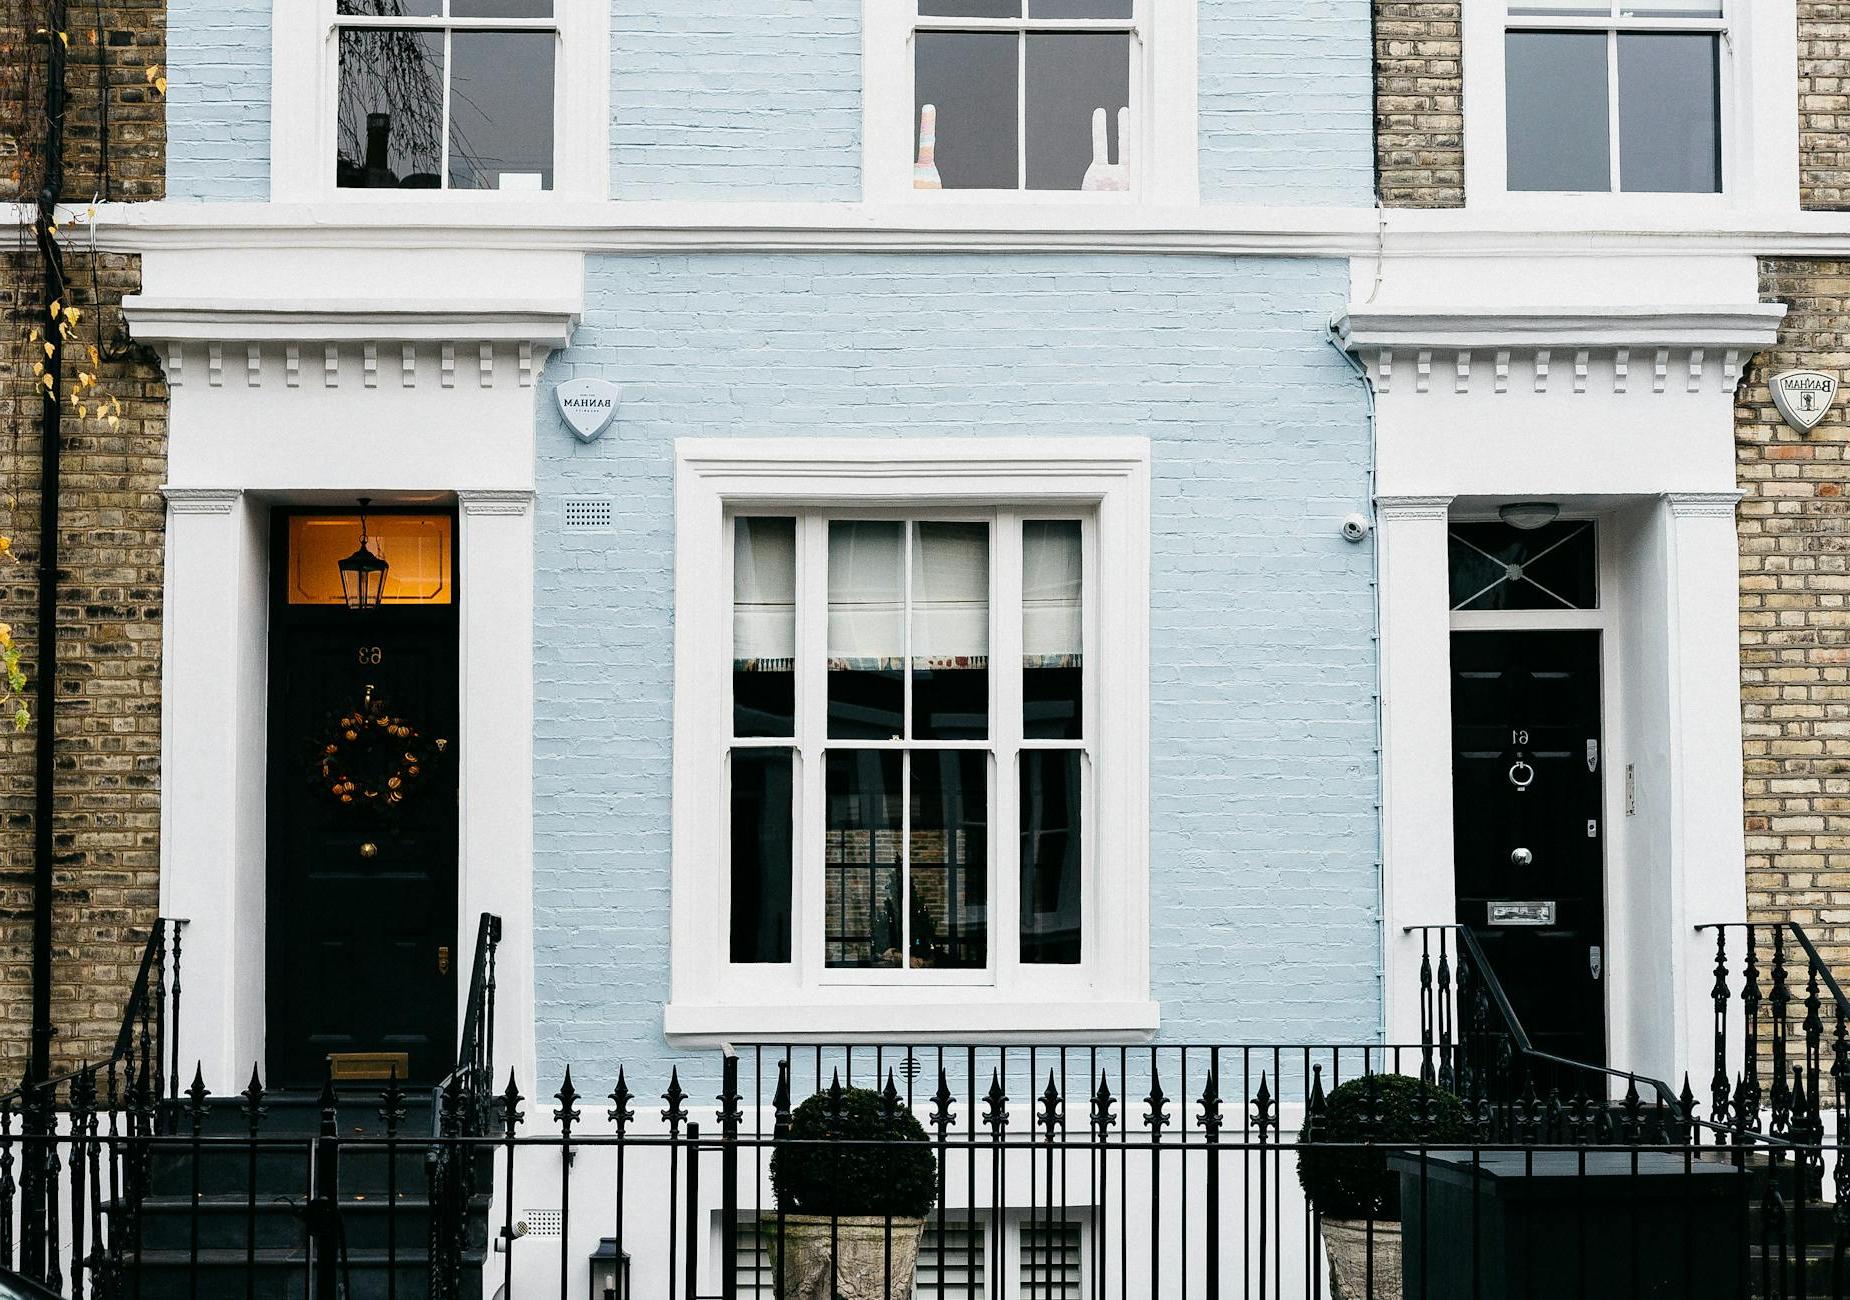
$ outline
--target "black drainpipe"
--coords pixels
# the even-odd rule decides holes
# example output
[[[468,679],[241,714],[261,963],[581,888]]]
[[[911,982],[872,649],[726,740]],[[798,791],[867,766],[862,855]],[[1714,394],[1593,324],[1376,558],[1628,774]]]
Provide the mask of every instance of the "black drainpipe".
[[[52,902],[54,871],[55,702],[58,667],[57,614],[60,559],[59,510],[61,480],[62,338],[59,319],[51,315],[51,303],[63,301],[65,284],[61,252],[51,228],[64,180],[63,120],[66,108],[66,50],[56,34],[67,30],[66,0],[50,0],[47,49],[45,176],[38,198],[35,235],[43,270],[43,313],[40,323],[49,350],[45,366],[52,383],[41,390],[41,455],[35,713],[34,788],[33,985],[31,1044],[32,1077],[41,1081],[50,1077],[52,944]]]

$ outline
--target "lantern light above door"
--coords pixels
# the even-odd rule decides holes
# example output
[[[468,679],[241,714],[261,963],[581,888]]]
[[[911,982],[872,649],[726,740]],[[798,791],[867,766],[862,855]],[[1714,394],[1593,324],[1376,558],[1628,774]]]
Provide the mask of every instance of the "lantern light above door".
[[[348,608],[355,610],[377,609],[381,603],[384,584],[389,567],[389,563],[370,549],[366,526],[366,510],[371,498],[359,498],[361,537],[359,547],[355,552],[338,562],[343,594]]]

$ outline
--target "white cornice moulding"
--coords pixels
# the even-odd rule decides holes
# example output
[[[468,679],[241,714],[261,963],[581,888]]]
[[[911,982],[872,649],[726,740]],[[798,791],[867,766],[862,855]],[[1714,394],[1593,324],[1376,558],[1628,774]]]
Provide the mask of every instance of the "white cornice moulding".
[[[168,504],[169,511],[176,514],[230,514],[242,494],[242,488],[198,488],[180,487],[168,484],[162,486],[161,490]]]
[[[427,300],[252,301],[248,299],[164,298],[138,294],[125,297],[122,307],[136,338],[144,342],[191,341],[372,343],[385,342],[521,342],[558,350],[567,346],[579,316],[576,304],[565,302],[497,302],[493,300]]]
[[[1450,506],[1454,498],[1449,495],[1417,495],[1401,496],[1387,495],[1376,497],[1376,513],[1379,518],[1394,520],[1447,520]]]
[[[1518,308],[1480,312],[1431,309],[1352,308],[1337,324],[1338,337],[1353,351],[1469,349],[1615,349],[1628,346],[1758,349],[1772,345],[1787,309],[1782,303],[1657,308]]]
[[[461,512],[466,515],[484,516],[488,515],[515,516],[528,514],[532,510],[535,494],[531,489],[471,489],[458,491],[457,496]]]
[[[1673,492],[1663,494],[1663,499],[1674,517],[1733,517],[1738,504],[1745,494],[1740,491],[1722,491],[1718,492]]]

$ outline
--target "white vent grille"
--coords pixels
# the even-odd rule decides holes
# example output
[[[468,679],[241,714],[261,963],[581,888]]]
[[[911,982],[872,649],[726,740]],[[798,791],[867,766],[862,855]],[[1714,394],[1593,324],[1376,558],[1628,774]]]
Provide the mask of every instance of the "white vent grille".
[[[1021,1276],[1018,1294],[1025,1300],[1081,1300],[1081,1241],[1079,1224],[1071,1222],[1031,1223],[1022,1224],[1020,1242]]]
[[[612,499],[593,497],[567,497],[564,502],[564,525],[567,532],[580,533],[610,531],[614,522],[614,507]]]
[[[527,1209],[516,1216],[517,1223],[524,1223],[526,1227],[526,1235],[540,1237],[560,1237],[562,1230],[562,1211],[558,1209]]]
[[[986,1243],[982,1221],[964,1222],[944,1220],[944,1277],[937,1273],[940,1257],[937,1220],[925,1220],[925,1239],[919,1243],[919,1267],[912,1294],[948,1300],[982,1300],[982,1249]],[[738,1271],[738,1293],[743,1300],[768,1300],[777,1293],[777,1269],[770,1252],[776,1230],[768,1223],[760,1236],[755,1223],[747,1219],[738,1231],[738,1259],[733,1263]],[[1073,1232],[1073,1296],[1079,1296],[1079,1229]]]

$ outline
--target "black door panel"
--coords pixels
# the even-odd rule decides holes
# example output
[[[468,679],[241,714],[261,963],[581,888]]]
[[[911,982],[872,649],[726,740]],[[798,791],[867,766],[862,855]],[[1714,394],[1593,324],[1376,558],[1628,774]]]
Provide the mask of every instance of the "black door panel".
[[[1603,850],[1604,826],[1601,795],[1600,644],[1597,631],[1456,632],[1452,636],[1455,870],[1458,920],[1472,930],[1537,1049],[1595,1065],[1605,1062]]]
[[[267,1054],[273,1086],[312,1085],[324,1078],[328,1053],[404,1052],[411,1082],[435,1082],[453,1065],[456,989],[458,672],[456,607],[387,608],[357,613],[341,607],[287,605],[280,584],[272,606],[269,762]],[[384,712],[414,728],[403,750],[340,764],[337,773],[366,766],[361,787],[381,790],[396,775],[404,792],[398,802],[341,804],[319,764],[326,745],[344,740],[340,720],[365,706],[369,694]],[[286,520],[279,519],[274,535],[279,572],[287,543]]]

